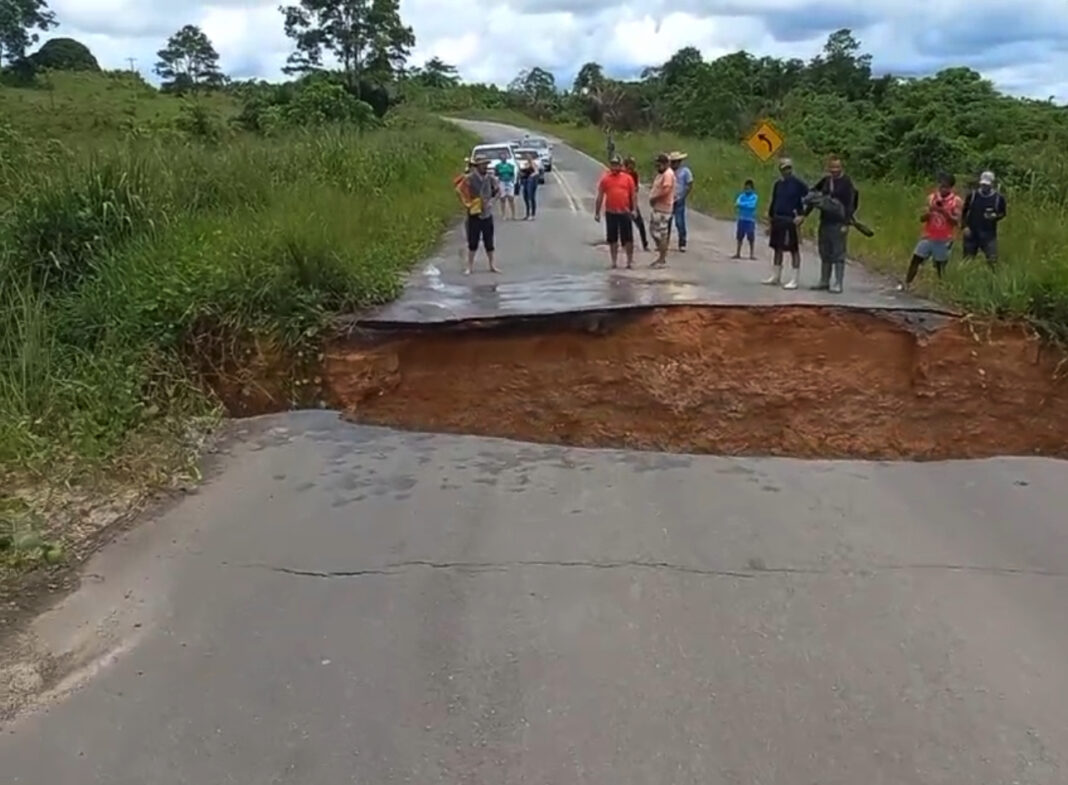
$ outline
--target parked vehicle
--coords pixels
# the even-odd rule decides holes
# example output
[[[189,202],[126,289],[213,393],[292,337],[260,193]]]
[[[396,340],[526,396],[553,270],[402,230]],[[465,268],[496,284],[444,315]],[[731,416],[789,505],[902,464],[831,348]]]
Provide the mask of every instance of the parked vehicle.
[[[534,149],[538,151],[540,161],[543,172],[552,171],[553,165],[553,148],[551,143],[543,137],[533,136],[528,134],[521,139],[516,140],[511,144],[518,148],[523,148]]]

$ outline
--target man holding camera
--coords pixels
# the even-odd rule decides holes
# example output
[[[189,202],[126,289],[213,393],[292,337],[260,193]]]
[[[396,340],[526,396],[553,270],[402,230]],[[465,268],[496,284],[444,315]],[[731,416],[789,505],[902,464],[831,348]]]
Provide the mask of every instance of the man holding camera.
[[[923,234],[914,251],[904,284],[898,287],[902,291],[907,291],[914,280],[922,264],[929,259],[933,259],[937,277],[942,278],[949,259],[952,240],[956,229],[960,225],[963,202],[961,197],[954,192],[955,178],[952,174],[944,173],[939,175],[937,188],[928,196],[926,208],[921,215],[920,219],[924,226]]]

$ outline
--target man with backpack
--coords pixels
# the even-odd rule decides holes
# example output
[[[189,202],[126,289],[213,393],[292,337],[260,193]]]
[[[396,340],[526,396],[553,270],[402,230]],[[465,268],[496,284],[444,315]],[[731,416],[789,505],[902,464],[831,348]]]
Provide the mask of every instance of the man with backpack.
[[[991,268],[995,267],[998,257],[997,238],[998,224],[1006,217],[1007,207],[1005,197],[996,189],[994,172],[984,170],[979,178],[978,187],[967,195],[963,203],[962,214],[963,257],[967,260],[974,259],[979,251],[983,252],[984,257]]]

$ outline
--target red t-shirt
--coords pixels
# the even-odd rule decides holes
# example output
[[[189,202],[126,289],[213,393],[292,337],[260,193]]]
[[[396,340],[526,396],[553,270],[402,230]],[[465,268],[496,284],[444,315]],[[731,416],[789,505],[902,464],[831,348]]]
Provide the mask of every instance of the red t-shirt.
[[[631,198],[634,191],[634,181],[630,174],[622,171],[618,172],[607,171],[602,177],[599,183],[599,189],[604,195],[604,208],[606,213],[630,213],[632,204]]]
[[[959,222],[962,209],[962,198],[955,193],[951,193],[943,198],[937,191],[930,194],[928,198],[928,207],[930,212],[925,225],[924,236],[932,240],[941,241],[947,241],[953,238],[955,227],[942,212],[934,207],[936,201],[941,200],[943,204],[943,209],[952,214]]]

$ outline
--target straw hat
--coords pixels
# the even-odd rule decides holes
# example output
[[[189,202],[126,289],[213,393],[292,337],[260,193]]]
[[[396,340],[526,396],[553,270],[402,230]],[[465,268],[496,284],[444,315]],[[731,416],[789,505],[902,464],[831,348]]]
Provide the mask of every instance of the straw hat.
[[[673,151],[668,155],[669,161],[673,162],[685,160],[688,156],[686,153],[678,151]]]

